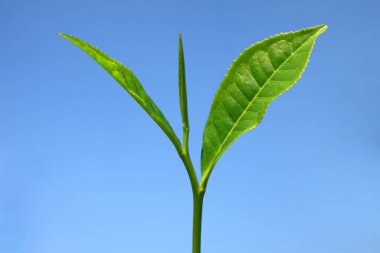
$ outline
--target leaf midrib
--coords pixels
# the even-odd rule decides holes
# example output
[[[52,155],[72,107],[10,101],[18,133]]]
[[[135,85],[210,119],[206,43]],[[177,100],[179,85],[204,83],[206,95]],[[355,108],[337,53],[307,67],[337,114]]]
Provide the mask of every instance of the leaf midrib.
[[[226,137],[224,139],[222,143],[219,147],[217,153],[216,151],[215,155],[210,164],[205,171],[206,175],[205,179],[207,180],[207,178],[210,173],[212,168],[215,164],[216,160],[222,148],[231,134],[234,130],[237,125],[237,124],[245,114],[255,100],[262,91],[264,88],[275,74],[294,54],[307,43],[310,39],[314,37],[314,36],[319,33],[317,32],[309,38],[298,47],[295,51],[291,53],[289,57],[275,69],[268,79],[264,83],[256,94],[248,104],[236,121],[233,125],[231,129],[228,133]]]

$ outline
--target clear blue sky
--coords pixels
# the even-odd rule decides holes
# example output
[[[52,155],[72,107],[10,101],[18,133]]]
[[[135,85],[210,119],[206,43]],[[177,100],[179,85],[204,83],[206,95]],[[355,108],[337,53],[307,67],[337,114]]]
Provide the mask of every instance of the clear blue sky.
[[[329,25],[329,30],[318,39],[307,70],[298,84],[271,105],[261,125],[235,142],[218,163],[210,181],[205,201],[203,231],[203,253],[380,253],[380,83],[378,78],[380,3],[374,0],[352,1],[128,1],[124,0],[90,1],[75,0],[55,1],[0,0],[1,40],[0,89],[0,253],[7,253],[130,253],[191,253],[192,196],[186,173],[171,144],[154,123],[113,79],[91,59],[77,48],[56,34],[62,32],[76,35],[89,41],[124,63],[133,70],[179,134],[181,129],[177,84],[177,32],[183,33],[188,80],[189,114],[191,129],[191,153],[195,164],[199,167],[202,133],[214,93],[233,59],[250,44],[280,32],[294,30],[323,23]]]

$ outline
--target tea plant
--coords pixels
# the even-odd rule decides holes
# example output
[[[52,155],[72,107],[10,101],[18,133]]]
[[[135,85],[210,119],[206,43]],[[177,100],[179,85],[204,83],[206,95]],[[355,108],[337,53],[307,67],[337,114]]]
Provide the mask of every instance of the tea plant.
[[[318,36],[326,30],[327,26],[321,25],[292,32],[279,34],[252,45],[242,52],[232,64],[217,91],[204,130],[201,157],[201,179],[198,179],[190,157],[188,144],[190,127],[188,117],[184,54],[181,33],[179,37],[179,68],[178,72],[180,109],[182,117],[183,131],[182,143],[164,115],[155,103],[146,92],[140,82],[130,69],[90,44],[76,37],[61,33],[59,34],[78,46],[103,67],[136,101],[144,109],[163,131],[173,144],[187,171],[191,184],[193,196],[193,238],[192,253],[201,253],[201,226],[203,201],[210,176],[218,160],[230,145],[242,134],[256,127],[261,121],[270,103],[276,98],[295,84],[305,69],[314,44]]]

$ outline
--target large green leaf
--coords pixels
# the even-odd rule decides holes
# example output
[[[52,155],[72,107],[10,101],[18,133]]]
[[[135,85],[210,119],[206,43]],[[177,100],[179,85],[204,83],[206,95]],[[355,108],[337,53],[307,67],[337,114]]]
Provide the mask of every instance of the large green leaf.
[[[123,64],[112,58],[97,48],[82,40],[73,36],[65,34],[60,33],[61,36],[67,39],[76,45],[84,51],[97,62],[120,84],[140,105],[151,117],[160,127],[170,139],[178,150],[181,145],[179,140],[166,118],[157,106],[145,91],[140,82],[130,69],[123,65]]]
[[[322,25],[293,32],[284,33],[271,37],[253,45],[248,48],[234,61],[219,88],[215,96],[204,131],[201,162],[202,170],[202,179],[206,184],[213,168],[220,157],[227,148],[242,134],[256,127],[261,121],[269,105],[274,99],[293,86],[300,77],[306,67],[313,46],[317,37],[326,30],[327,26]]]

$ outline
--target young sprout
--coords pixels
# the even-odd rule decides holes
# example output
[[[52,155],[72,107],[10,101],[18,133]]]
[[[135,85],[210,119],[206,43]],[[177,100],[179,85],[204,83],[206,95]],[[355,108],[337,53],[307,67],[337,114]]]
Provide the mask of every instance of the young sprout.
[[[187,171],[191,184],[193,196],[193,238],[192,253],[201,253],[201,232],[203,200],[210,176],[218,160],[231,144],[242,134],[256,127],[261,121],[270,103],[276,98],[293,86],[301,76],[305,69],[317,37],[327,29],[327,25],[320,25],[293,32],[279,34],[252,45],[243,51],[232,64],[216,92],[204,130],[201,157],[201,178],[198,179],[190,157],[188,143],[190,129],[188,117],[184,54],[181,33],[179,37],[179,95],[183,129],[182,143],[164,115],[155,103],[146,92],[140,82],[130,69],[90,44],[76,37],[61,33],[60,35],[78,46],[97,62],[121,85],[152,118],[168,137],[174,146]]]

